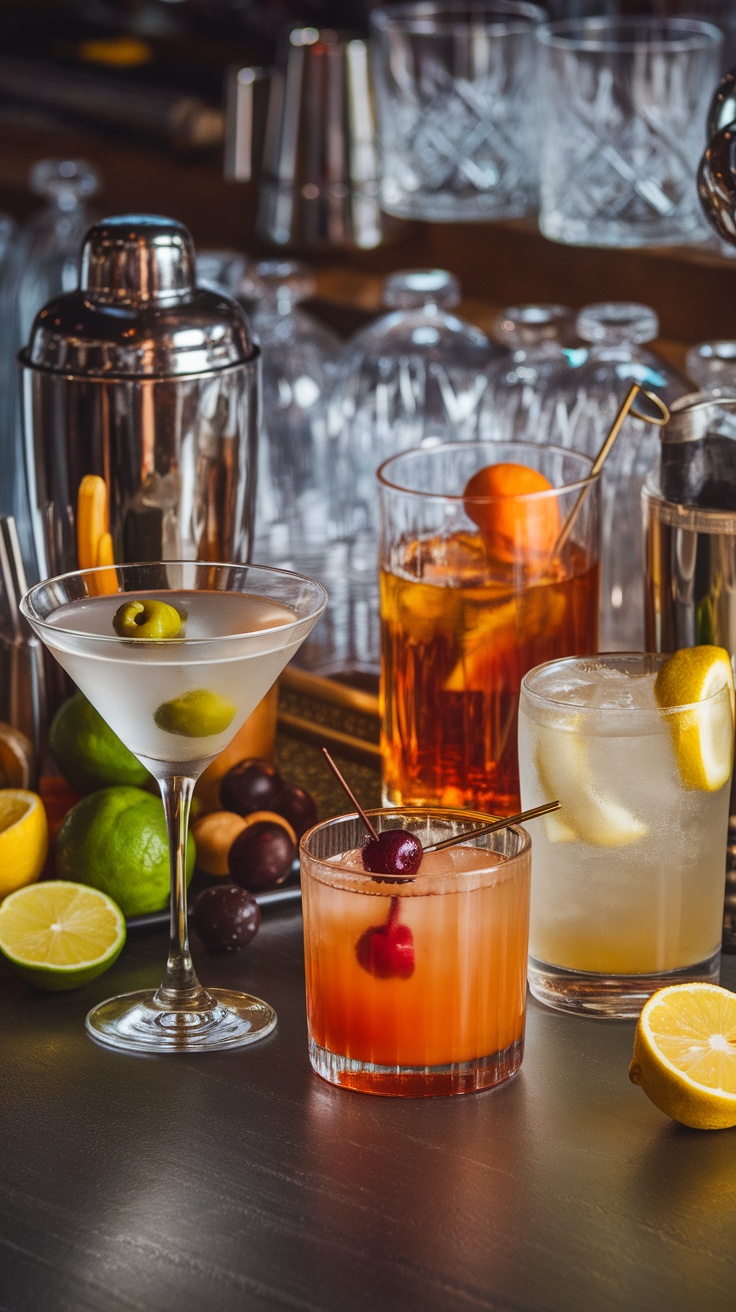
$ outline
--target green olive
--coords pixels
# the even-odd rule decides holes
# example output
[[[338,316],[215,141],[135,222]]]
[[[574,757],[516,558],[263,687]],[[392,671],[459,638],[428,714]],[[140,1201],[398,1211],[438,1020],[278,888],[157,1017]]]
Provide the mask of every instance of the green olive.
[[[229,727],[236,713],[236,706],[220,695],[204,689],[190,691],[160,705],[154,713],[154,720],[158,727],[168,733],[186,737],[206,737],[222,733]]]
[[[154,640],[162,640],[177,637],[180,631],[182,619],[178,611],[167,603],[158,600],[149,599],[131,601],[120,606],[116,612],[113,621],[114,630],[120,637]]]

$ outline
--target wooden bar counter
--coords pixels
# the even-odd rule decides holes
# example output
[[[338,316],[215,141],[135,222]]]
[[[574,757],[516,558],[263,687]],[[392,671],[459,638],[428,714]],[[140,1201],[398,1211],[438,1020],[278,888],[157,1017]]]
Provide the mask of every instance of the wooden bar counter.
[[[122,956],[107,974],[81,991],[44,995],[0,973],[2,1153],[0,1169],[0,1309],[4,1312],[244,1312],[283,1308],[309,1312],[471,1312],[732,1312],[736,1297],[736,1131],[689,1132],[663,1116],[628,1079],[634,1023],[571,1018],[529,1002],[525,1059],[517,1078],[493,1092],[426,1100],[385,1099],[332,1088],[311,1072],[307,1056],[300,908],[295,903],[267,911],[255,942],[239,956],[197,955],[197,967],[205,983],[246,988],[274,1003],[280,1020],[273,1036],[241,1052],[192,1057],[128,1057],[95,1045],[84,1033],[85,1011],[107,995],[157,984],[165,953],[165,931],[132,932]],[[736,988],[736,960],[726,957],[723,983]]]
[[[691,1132],[666,1119],[628,1079],[634,1024],[571,1018],[529,1003],[525,1059],[518,1077],[494,1092],[426,1100],[382,1099],[335,1089],[315,1077],[308,1064],[300,907],[294,902],[267,911],[257,940],[240,955],[195,955],[203,983],[247,989],[273,1003],[280,1017],[276,1033],[250,1050],[196,1057],[127,1057],[97,1046],[84,1033],[85,1012],[106,996],[158,984],[167,948],[164,928],[131,932],[122,956],[108,973],[81,991],[43,995],[0,970],[0,1312],[414,1312],[732,1312],[736,1305],[736,1131]],[[736,263],[711,250],[628,252],[579,251],[543,241],[532,222],[471,226],[405,225],[396,242],[369,253],[314,257],[320,300],[346,322],[377,310],[380,274],[395,268],[441,264],[460,276],[467,299],[462,310],[486,327],[494,306],[533,300],[578,304],[613,297],[647,300],[658,310],[671,356],[680,363],[688,342],[736,334]],[[64,130],[34,129],[0,120],[0,208],[22,219],[34,206],[24,187],[29,165],[43,155],[84,156],[100,167],[105,181],[98,212],[159,211],[188,223],[199,247],[234,246],[253,256],[270,254],[253,239],[253,192],[224,183],[219,157],[181,163],[150,150]],[[736,957],[724,958],[723,983],[736,990]]]

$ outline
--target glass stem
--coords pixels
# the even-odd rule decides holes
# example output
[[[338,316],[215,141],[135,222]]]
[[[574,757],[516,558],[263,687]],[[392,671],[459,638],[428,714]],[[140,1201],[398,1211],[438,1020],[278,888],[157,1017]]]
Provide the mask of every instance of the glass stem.
[[[166,818],[170,857],[171,884],[169,953],[164,978],[154,997],[155,1002],[168,1010],[200,1010],[216,1005],[215,1001],[200,984],[192,963],[188,938],[186,863],[186,854],[189,814],[195,779],[185,776],[176,775],[158,780]]]

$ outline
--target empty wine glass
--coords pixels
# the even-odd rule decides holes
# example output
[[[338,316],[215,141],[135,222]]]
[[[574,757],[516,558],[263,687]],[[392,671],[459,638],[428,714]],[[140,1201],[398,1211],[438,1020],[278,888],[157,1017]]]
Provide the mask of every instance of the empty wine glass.
[[[11,274],[7,300],[8,319],[5,323],[13,362],[6,403],[8,419],[7,442],[12,451],[11,462],[15,512],[28,577],[37,577],[23,451],[20,392],[15,357],[30,338],[32,325],[39,310],[60,294],[75,289],[78,283],[79,256],[85,234],[92,220],[87,202],[99,191],[100,177],[94,166],[80,159],[47,158],[34,163],[28,178],[29,189],[46,202],[19,229],[13,245]]]
[[[27,506],[23,498],[24,482],[21,451],[16,441],[15,407],[17,398],[16,365],[15,355],[17,350],[13,319],[15,279],[14,274],[15,252],[15,224],[9,216],[0,213],[0,399],[2,418],[0,422],[0,467],[3,472],[0,482],[0,514],[13,516],[20,525]]]
[[[324,553],[325,523],[328,516],[328,492],[325,484],[326,402],[331,364],[341,345],[336,334],[301,307],[301,303],[315,293],[315,279],[306,266],[296,261],[263,261],[247,272],[240,282],[239,295],[248,312],[254,338],[261,348],[263,409],[256,522],[256,557],[263,562],[289,568],[320,569]]]
[[[352,336],[337,357],[327,412],[327,485],[329,493],[328,533],[333,570],[342,583],[330,591],[334,644],[330,671],[345,669],[377,674],[379,666],[378,583],[378,517],[375,471],[385,458],[407,448],[475,437],[479,403],[487,385],[488,362],[503,351],[482,332],[450,312],[460,300],[460,286],[453,274],[439,268],[397,271],[384,281],[383,300],[390,312]]]
[[[558,379],[542,399],[543,427],[549,441],[596,456],[633,382],[659,396],[667,405],[692,389],[683,375],[646,345],[658,336],[659,322],[653,308],[632,301],[589,304],[580,311],[576,323],[577,334],[588,346],[586,359],[564,382]],[[644,644],[643,551],[640,499],[645,474],[658,464],[660,444],[658,429],[632,416],[628,416],[602,471],[602,524],[600,650],[641,650]]]
[[[688,350],[686,357],[686,372],[700,390],[715,396],[736,396],[736,340],[715,340],[698,343]]]
[[[568,306],[552,304],[529,304],[505,308],[497,317],[493,326],[493,338],[508,351],[494,360],[488,369],[488,384],[480,405],[478,426],[480,437],[487,440],[545,440],[542,418],[543,399],[548,391],[567,379],[570,372],[586,358],[586,351],[576,344],[575,311]]]

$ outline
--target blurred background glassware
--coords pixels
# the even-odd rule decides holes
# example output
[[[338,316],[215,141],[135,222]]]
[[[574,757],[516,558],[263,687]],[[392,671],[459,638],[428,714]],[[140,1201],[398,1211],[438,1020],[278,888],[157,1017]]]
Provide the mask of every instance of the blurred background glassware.
[[[22,452],[16,440],[15,407],[18,393],[14,317],[15,291],[16,284],[15,269],[16,244],[14,240],[16,229],[14,221],[4,213],[0,213],[0,466],[2,473],[0,480],[0,514],[17,518],[19,513],[27,513],[27,501],[25,497],[25,483],[22,465]]]
[[[450,272],[438,269],[398,270],[383,282],[383,303],[392,310],[352,336],[338,354],[327,410],[327,484],[329,495],[328,535],[337,591],[332,590],[329,610],[334,628],[333,670],[354,670],[378,676],[380,647],[378,612],[378,509],[375,473],[382,460],[406,448],[475,437],[478,405],[487,384],[486,372],[490,359],[503,353],[483,332],[450,312],[460,299],[460,284]]]
[[[693,18],[716,25],[723,34],[723,47],[721,59],[721,69],[725,71],[736,61],[736,7],[731,0],[543,0],[551,20],[631,16],[668,17]]]
[[[687,18],[602,18],[550,23],[539,30],[544,101],[540,163],[540,228],[547,238],[574,244],[624,246],[702,241],[708,234],[698,202],[695,176],[703,145],[703,130],[711,92],[719,73],[722,36],[717,26]]]
[[[120,215],[102,221],[89,229],[82,250],[79,289],[54,297],[36,316],[22,361],[25,456],[36,548],[42,578],[72,570],[78,563],[77,509],[80,483],[87,473],[103,479],[112,553],[117,562],[182,558],[247,561],[252,541],[260,396],[258,355],[242,307],[224,296],[195,287],[195,254],[189,230],[174,220],[152,215]]]
[[[248,260],[245,254],[238,250],[223,248],[198,250],[196,256],[196,271],[197,285],[237,299],[241,282],[246,271]]]
[[[261,69],[240,69],[231,74],[226,152],[227,176],[235,180],[256,180],[258,191],[257,233],[263,240],[283,248],[318,249],[373,249],[385,239],[387,225],[379,205],[379,171],[367,42],[356,33],[305,25],[286,28],[278,47],[275,65],[269,75]]]
[[[647,476],[641,498],[645,527],[646,637],[649,649],[663,652],[705,643],[724,646],[736,665],[736,398],[690,394],[673,403],[670,421],[662,431],[661,464]],[[736,786],[731,792],[723,946],[736,951]]]
[[[254,557],[259,562],[289,569],[308,569],[319,579],[329,568],[326,524],[329,519],[329,498],[326,483],[326,401],[331,365],[340,347],[340,338],[299,305],[315,293],[315,279],[307,266],[298,261],[262,261],[251,268],[239,282],[240,299],[246,306],[253,335],[262,352],[262,418],[259,455]]]
[[[595,456],[612,426],[615,417],[633,382],[657,395],[668,405],[692,389],[683,375],[645,345],[658,337],[659,325],[656,311],[643,304],[623,301],[596,303],[583,307],[576,319],[576,333],[587,347],[587,356],[578,368],[552,378],[540,401],[542,414],[541,429],[551,442]],[[647,472],[659,463],[660,443],[657,428],[629,414],[601,473],[602,525],[600,650],[641,650],[644,644],[643,547],[639,508],[642,483]]]
[[[717,340],[701,342],[691,347],[686,354],[686,373],[699,390],[714,396],[736,396],[736,340]]]
[[[560,384],[586,357],[586,349],[580,345],[575,328],[575,312],[571,307],[551,304],[528,305],[506,307],[495,319],[491,335],[508,353],[494,358],[488,368],[488,384],[480,401],[478,417],[478,436],[484,439],[506,441],[517,439],[544,441],[547,436],[543,423],[542,406],[546,393]]]
[[[9,344],[2,368],[5,375],[4,410],[7,417],[3,438],[3,483],[7,479],[9,498],[6,509],[15,519],[28,579],[36,581],[38,567],[32,537],[28,493],[22,451],[21,400],[16,356],[27,341],[36,314],[50,299],[77,286],[79,252],[84,235],[91,221],[89,202],[99,191],[100,175],[96,168],[85,160],[49,157],[37,161],[29,172],[28,189],[45,202],[17,231],[9,255],[8,280],[0,299],[3,311],[3,339]]]
[[[79,254],[84,237],[93,217],[88,203],[100,191],[101,179],[95,166],[82,159],[47,158],[37,162],[30,171],[28,182],[29,190],[45,200],[45,205],[30,217],[19,233],[19,275],[17,312],[19,349],[27,342],[36,314],[49,300],[63,292],[73,291],[78,285]]]
[[[470,0],[463,4],[425,2],[383,6],[371,12],[372,54],[381,158],[381,202],[386,212],[404,218],[451,221],[521,216],[535,208],[538,194],[538,130],[536,29],[545,16],[538,6],[512,0]]]

